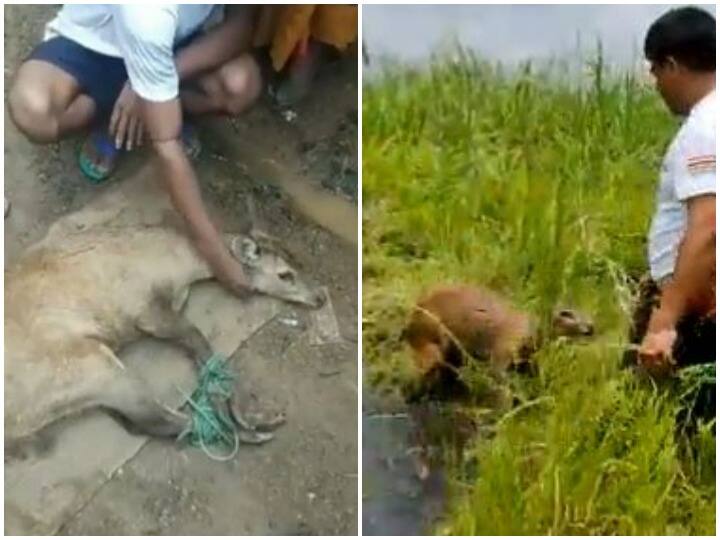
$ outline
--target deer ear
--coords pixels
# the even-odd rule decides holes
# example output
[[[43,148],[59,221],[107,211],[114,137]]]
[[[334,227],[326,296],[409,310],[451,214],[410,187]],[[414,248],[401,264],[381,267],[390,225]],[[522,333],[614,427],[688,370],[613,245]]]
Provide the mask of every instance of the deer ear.
[[[267,250],[268,252],[272,252],[285,259],[287,263],[297,267],[302,267],[298,257],[293,252],[293,251],[284,246],[281,240],[276,237],[271,235],[256,227],[254,227],[248,235],[255,240],[259,246],[261,250]]]
[[[252,195],[248,195],[245,199],[245,214],[239,217],[240,221],[238,229],[240,234],[252,236],[252,232],[257,221],[257,214],[255,206],[255,201]]]
[[[254,265],[260,257],[260,248],[253,238],[246,236],[238,236],[233,239],[231,246],[231,252],[237,260],[245,264]]]
[[[280,244],[279,240],[260,229],[255,226],[253,226],[249,233],[250,237],[260,244],[264,244],[270,247],[275,247]]]

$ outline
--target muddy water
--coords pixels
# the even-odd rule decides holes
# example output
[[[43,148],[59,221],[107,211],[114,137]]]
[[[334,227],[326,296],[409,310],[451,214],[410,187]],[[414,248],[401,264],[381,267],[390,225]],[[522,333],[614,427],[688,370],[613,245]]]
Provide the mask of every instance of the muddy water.
[[[363,458],[363,533],[367,535],[421,535],[434,533],[446,508],[450,466],[456,473],[470,466],[462,457],[464,449],[471,439],[485,432],[463,409],[460,403],[424,401],[410,405],[383,397],[365,386],[363,392]]]
[[[254,125],[260,133],[252,136],[239,136],[228,128],[228,124],[204,124],[204,129],[211,134],[208,139],[213,140],[221,157],[242,172],[262,181],[272,184],[283,192],[298,212],[348,243],[358,245],[358,206],[343,196],[323,187],[319,179],[302,173],[305,164],[302,157],[286,151],[279,160],[268,156],[277,154],[268,141],[272,141],[272,134],[265,136],[261,131],[262,126]],[[226,142],[232,140],[232,146]]]
[[[477,464],[463,457],[465,450],[476,437],[491,437],[493,430],[493,414],[478,416],[460,400],[448,401],[423,401],[409,405],[396,398],[392,400],[381,395],[375,390],[363,385],[362,443],[363,535],[422,535],[434,533],[447,508],[450,478],[459,473],[473,475]]]
[[[358,221],[357,208],[354,204],[342,197],[328,191],[320,186],[312,184],[308,181],[284,167],[276,161],[268,159],[262,163],[272,172],[267,177],[269,181],[275,184],[289,196],[295,208],[305,216],[349,243],[358,244]]]
[[[444,479],[441,469],[432,467],[428,478],[423,481],[418,477],[417,445],[418,423],[412,412],[405,407],[393,404],[363,389],[362,444],[362,474],[363,506],[362,529],[364,535],[423,535],[430,532],[433,524],[441,514],[444,500]]]

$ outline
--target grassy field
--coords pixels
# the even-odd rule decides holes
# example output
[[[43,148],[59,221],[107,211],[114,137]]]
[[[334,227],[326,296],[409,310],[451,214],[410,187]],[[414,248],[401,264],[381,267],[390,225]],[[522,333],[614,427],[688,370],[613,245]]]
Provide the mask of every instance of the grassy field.
[[[617,365],[626,335],[634,281],[646,271],[645,242],[661,157],[677,126],[652,88],[630,74],[610,74],[599,58],[590,63],[580,82],[562,74],[562,69],[527,65],[513,73],[484,64],[468,53],[460,51],[421,70],[393,67],[364,87],[363,101],[363,348],[366,381],[389,390],[396,389],[413,378],[409,358],[398,338],[410,306],[425,287],[441,282],[477,283],[494,288],[546,321],[553,306],[568,303],[592,315],[599,334],[591,345],[548,342],[538,354],[539,377],[514,381],[522,406],[499,420],[493,439],[477,438],[466,450],[465,462],[452,467],[453,485],[449,512],[438,531],[450,534],[715,534],[715,442],[706,425],[692,442],[692,457],[680,449],[673,437],[676,402],[636,382]]]

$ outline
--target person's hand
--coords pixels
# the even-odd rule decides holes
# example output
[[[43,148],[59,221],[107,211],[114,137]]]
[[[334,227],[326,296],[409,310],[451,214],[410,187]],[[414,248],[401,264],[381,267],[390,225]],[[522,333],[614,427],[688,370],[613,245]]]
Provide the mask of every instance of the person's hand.
[[[124,145],[127,150],[132,150],[133,147],[141,146],[143,141],[144,129],[143,123],[141,118],[140,101],[138,97],[131,87],[129,82],[126,83],[117,99],[111,116],[109,130],[110,136],[114,139],[116,148],[121,149]]]
[[[677,331],[673,328],[666,328],[655,331],[649,331],[646,335],[641,344],[638,351],[638,359],[640,364],[648,373],[654,377],[663,377],[667,375],[672,371],[674,364],[672,357],[673,346],[677,338]]]
[[[224,285],[234,293],[241,297],[251,294],[254,290],[243,269],[241,264],[228,254],[225,258],[225,255],[220,262],[214,266],[215,277]]]

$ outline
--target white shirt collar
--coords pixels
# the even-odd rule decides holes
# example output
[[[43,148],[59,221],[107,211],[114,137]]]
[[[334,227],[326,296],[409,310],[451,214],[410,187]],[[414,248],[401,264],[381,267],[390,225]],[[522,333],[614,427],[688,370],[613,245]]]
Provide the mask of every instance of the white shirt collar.
[[[714,89],[706,95],[695,104],[692,108],[690,112],[690,117],[697,114],[704,109],[709,105],[714,102],[715,98],[715,89]]]

